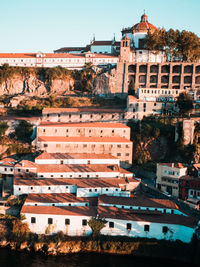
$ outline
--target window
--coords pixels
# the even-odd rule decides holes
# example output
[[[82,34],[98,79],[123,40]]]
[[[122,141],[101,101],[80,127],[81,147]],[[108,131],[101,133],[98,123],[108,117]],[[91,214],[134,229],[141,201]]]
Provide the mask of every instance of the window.
[[[44,144],[44,147],[48,147],[48,144]]]
[[[7,168],[4,168],[4,171],[7,171]]]
[[[21,191],[21,188],[18,188],[19,191]]]
[[[150,226],[148,225],[144,225],[144,231],[149,232]]]
[[[167,226],[163,226],[162,229],[162,231],[165,235],[168,231],[168,227]]]
[[[36,218],[35,217],[31,217],[31,223],[36,223]]]
[[[26,172],[29,172],[29,169],[26,169]]]
[[[20,169],[18,169],[18,172],[20,172]]]
[[[121,156],[121,153],[117,153],[117,156]]]
[[[56,148],[60,148],[62,146],[60,144],[56,144]]]
[[[89,189],[89,192],[92,192],[92,189]]]
[[[127,223],[127,227],[126,225],[127,230],[131,230],[132,225],[129,223]]]
[[[33,190],[33,187],[29,188],[32,190]]]
[[[48,224],[53,224],[53,219],[52,218],[48,218]]]
[[[65,219],[65,225],[70,225],[70,219]]]
[[[126,153],[125,156],[129,156],[129,153]]]
[[[118,148],[121,148],[121,145],[117,145]]]
[[[114,228],[114,222],[109,222],[109,228]]]
[[[52,189],[50,188],[52,187],[48,187],[48,190]]]
[[[87,226],[87,221],[88,220],[84,219],[82,221],[82,226]]]
[[[87,146],[87,144],[84,144],[83,147],[86,148]]]
[[[62,161],[61,159],[60,164],[64,164],[63,159]]]

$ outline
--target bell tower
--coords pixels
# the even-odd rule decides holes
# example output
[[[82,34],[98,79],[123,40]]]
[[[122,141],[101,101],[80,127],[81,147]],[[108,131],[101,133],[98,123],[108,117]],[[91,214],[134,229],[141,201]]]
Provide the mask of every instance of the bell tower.
[[[124,62],[129,62],[130,60],[130,51],[131,53],[130,46],[131,41],[130,38],[126,35],[121,39],[120,52],[120,60]]]

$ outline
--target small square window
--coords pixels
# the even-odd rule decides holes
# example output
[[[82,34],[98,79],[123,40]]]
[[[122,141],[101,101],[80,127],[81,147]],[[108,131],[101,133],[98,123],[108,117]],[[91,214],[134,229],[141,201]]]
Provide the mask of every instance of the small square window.
[[[70,219],[65,219],[65,225],[70,225]]]
[[[109,222],[109,228],[114,228],[114,222]]]
[[[82,226],[87,226],[87,220],[83,219],[82,222]]]
[[[127,223],[127,230],[131,230],[132,225],[129,223]]]
[[[48,224],[53,224],[53,219],[52,218],[48,218]]]
[[[167,226],[163,226],[162,229],[162,231],[164,234],[168,232],[168,227]]]
[[[35,217],[31,217],[31,223],[36,223],[36,218]]]
[[[144,231],[149,232],[150,227],[148,226],[150,225],[144,225]]]

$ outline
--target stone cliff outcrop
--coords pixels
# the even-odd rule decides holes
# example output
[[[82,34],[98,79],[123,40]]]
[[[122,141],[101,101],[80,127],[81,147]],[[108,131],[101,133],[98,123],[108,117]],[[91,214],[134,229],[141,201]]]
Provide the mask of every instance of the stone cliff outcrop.
[[[52,93],[61,95],[62,94],[67,94],[74,86],[74,80],[71,76],[67,76],[63,79],[57,79],[49,81],[44,81],[46,80],[42,78],[38,78],[35,74],[31,74],[27,76],[15,75],[14,77],[10,78],[7,79],[0,84],[0,95],[6,95],[4,94],[10,95],[23,94],[33,96],[31,95],[42,96]]]
[[[67,74],[64,78],[57,79],[47,80],[43,77],[39,77],[34,73],[30,73],[32,74],[24,75],[16,74],[11,77],[6,79],[0,83],[0,95],[16,95],[20,94],[28,96],[45,96],[49,94],[64,95],[71,94],[73,90],[76,90],[76,86],[79,81],[75,81],[73,77]],[[94,95],[108,95],[115,92],[115,69],[110,73],[106,72],[99,75],[95,75],[92,81],[91,86],[92,86],[91,90]]]

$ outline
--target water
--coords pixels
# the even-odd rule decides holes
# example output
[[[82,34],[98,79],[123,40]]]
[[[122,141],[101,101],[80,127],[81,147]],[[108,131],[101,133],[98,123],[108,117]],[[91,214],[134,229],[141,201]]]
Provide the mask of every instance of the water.
[[[169,260],[136,257],[124,255],[106,255],[87,253],[89,254],[75,254],[64,256],[46,256],[38,254],[32,254],[13,251],[6,249],[0,249],[0,267],[61,267],[106,267],[128,267],[132,266],[137,267],[144,267],[157,266],[168,267],[173,264],[180,265],[183,267],[187,266],[194,266],[187,263],[187,264],[180,262],[176,262]]]

